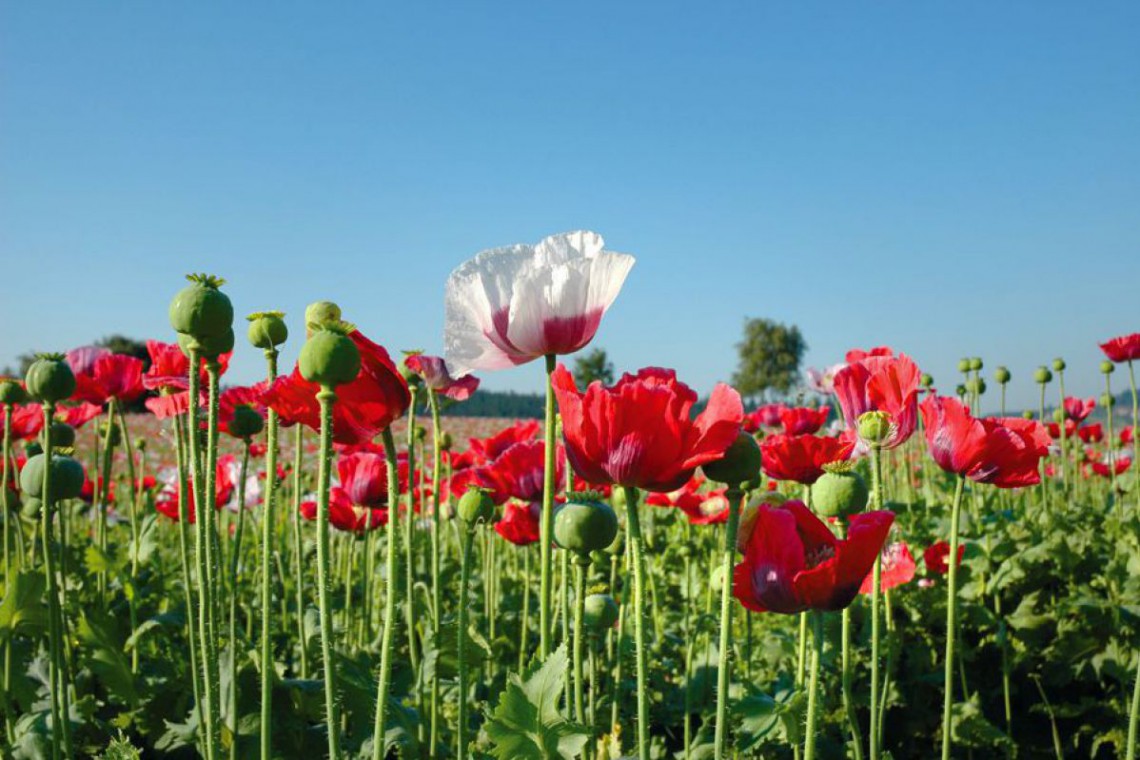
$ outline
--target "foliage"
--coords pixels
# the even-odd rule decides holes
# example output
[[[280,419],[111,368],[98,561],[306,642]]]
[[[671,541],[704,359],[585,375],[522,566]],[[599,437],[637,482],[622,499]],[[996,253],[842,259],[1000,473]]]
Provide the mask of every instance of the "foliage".
[[[594,348],[575,358],[573,373],[575,381],[580,388],[584,388],[594,381],[600,381],[605,385],[612,385],[615,380],[615,369],[613,364],[609,359],[606,351],[601,348]]]
[[[799,328],[763,318],[746,318],[744,322],[744,334],[742,340],[736,345],[738,353],[738,367],[733,376],[733,385],[744,396],[765,396],[770,390],[785,395],[795,386],[799,378],[800,365],[807,346]]]

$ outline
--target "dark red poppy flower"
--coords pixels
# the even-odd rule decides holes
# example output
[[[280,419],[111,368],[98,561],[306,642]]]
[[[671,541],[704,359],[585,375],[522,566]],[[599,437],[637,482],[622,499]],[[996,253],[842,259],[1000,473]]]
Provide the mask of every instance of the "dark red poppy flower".
[[[719,488],[696,494],[696,499],[683,499],[676,505],[686,516],[690,524],[697,525],[719,524],[726,523],[729,515],[729,502],[727,496],[727,488]]]
[[[870,354],[839,371],[834,378],[835,392],[843,412],[848,429],[857,431],[859,416],[870,411],[886,412],[890,420],[890,433],[881,446],[888,449],[901,445],[912,435],[917,425],[920,372],[916,364],[904,354],[897,355]]]
[[[908,547],[905,542],[897,542],[887,546],[882,550],[881,577],[881,590],[888,590],[908,583],[913,579],[916,569],[916,563]],[[864,579],[859,591],[860,594],[870,594],[873,590],[873,572]]]
[[[743,561],[734,568],[733,593],[744,606],[754,611],[792,614],[811,609],[834,611],[847,607],[854,599],[882,549],[894,519],[892,512],[879,511],[857,514],[850,520],[847,538],[839,541],[826,525],[799,501],[790,501],[780,506],[760,505],[745,550]]]
[[[793,435],[816,434],[827,421],[830,413],[830,407],[823,406],[816,409],[805,407],[782,408],[779,412],[779,418],[785,434]]]
[[[1134,333],[1129,335],[1119,336],[1099,345],[1101,349],[1109,360],[1119,363],[1140,359],[1140,333]]]
[[[939,541],[926,548],[923,554],[924,563],[928,571],[940,575],[944,575],[949,571],[948,559],[950,551],[950,545],[945,541]],[[959,545],[957,553],[957,566],[961,564],[965,549],[965,545]]]
[[[337,470],[341,488],[352,504],[364,507],[386,507],[388,503],[388,488],[387,465],[385,455],[369,452],[357,452],[339,456],[337,463]],[[409,472],[406,456],[401,460],[397,459],[397,472],[399,493],[406,493],[408,488]]]
[[[409,389],[385,349],[354,330],[349,336],[360,350],[361,368],[355,380],[336,388],[337,400],[333,407],[333,438],[337,443],[356,444],[371,441],[406,410],[411,400]],[[320,389],[319,385],[305,381],[298,367],[290,375],[279,377],[262,395],[262,403],[276,411],[283,425],[300,423],[314,430],[320,429],[320,407],[316,396]]]
[[[1021,487],[1040,483],[1038,468],[1040,459],[1048,454],[1050,439],[1044,427],[1039,422],[1020,418],[974,418],[965,405],[955,399],[934,396],[925,399],[921,405],[929,452],[943,470],[963,476],[980,483],[990,483],[1001,488]]]
[[[519,421],[491,436],[483,439],[475,438],[469,439],[469,452],[481,462],[487,462],[495,459],[508,448],[516,443],[534,439],[540,429],[540,424],[537,420]]]
[[[1126,426],[1121,430],[1119,438],[1122,444],[1126,446],[1132,444],[1133,442],[1134,431],[1132,426]]]
[[[696,474],[679,488],[669,492],[653,492],[648,494],[645,501],[649,505],[663,507],[687,508],[692,509],[699,508],[702,497],[700,491],[706,481],[700,474]]]
[[[1076,431],[1080,440],[1086,444],[1093,444],[1102,442],[1104,438],[1103,428],[1100,423],[1091,424],[1082,426]],[[1052,436],[1052,429],[1050,433]]]
[[[267,414],[266,409],[261,400],[267,384],[263,382],[252,386],[237,386],[228,388],[219,395],[219,407],[218,420],[220,428],[233,437],[240,438],[230,427],[234,419],[235,411],[239,406],[244,406],[253,410],[264,420]]]
[[[1128,471],[1131,465],[1131,459],[1127,457],[1118,457],[1110,458],[1112,466],[1110,470],[1110,462],[1100,461],[1096,461],[1091,464],[1092,471],[1099,476],[1106,478],[1110,478],[1114,475],[1120,475]]]
[[[1066,418],[1074,421],[1079,424],[1087,418],[1096,407],[1096,402],[1092,397],[1084,400],[1074,397],[1068,397],[1064,399],[1064,409]]]
[[[55,416],[57,420],[64,422],[74,428],[79,428],[100,415],[103,409],[98,405],[86,402],[57,407]]]
[[[434,391],[456,401],[463,401],[469,398],[479,386],[480,380],[472,375],[467,375],[457,378],[453,378],[443,358],[421,354],[411,354],[404,360],[407,367],[421,377],[426,385]]]
[[[1062,428],[1060,423],[1054,422],[1047,422],[1044,427],[1053,441],[1060,441],[1062,438]],[[1071,419],[1064,420],[1064,438],[1069,439],[1074,438],[1078,432],[1078,423]]]
[[[892,348],[885,346],[878,346],[868,350],[864,350],[856,348],[846,352],[845,361],[850,364],[862,361],[870,357],[891,357],[895,355]]]
[[[836,437],[822,437],[811,435],[789,435],[781,434],[768,437],[761,442],[762,469],[768,476],[777,480],[792,481],[807,485],[813,484],[824,472],[823,466],[829,463],[848,460],[855,445]]]
[[[11,439],[16,440],[29,440],[37,436],[42,429],[44,416],[42,408],[37,404],[22,404],[13,406],[11,425],[12,423]],[[3,431],[3,416],[0,414],[0,431]]]
[[[233,454],[219,457],[216,467],[214,506],[219,511],[234,497],[235,483],[233,478],[234,462]],[[157,512],[175,521],[179,520],[178,496],[177,483],[168,483],[160,492],[154,505]],[[192,525],[196,519],[193,484],[189,479],[185,482],[187,506],[188,522]]]
[[[635,375],[626,374],[610,389],[595,380],[583,394],[577,389],[572,374],[562,365],[557,366],[551,379],[561,413],[568,460],[575,471],[590,483],[608,483],[654,491],[673,491],[693,476],[696,467],[720,458],[740,433],[743,411],[740,395],[727,385],[718,384],[710,395],[706,409],[693,420],[691,411],[698,399],[694,391],[676,379],[675,371],[658,368],[644,368]]]
[[[481,486],[491,489],[491,495],[496,504],[504,504],[509,498],[527,502],[536,501],[541,502],[543,498],[545,465],[545,445],[543,441],[532,440],[513,444],[492,462],[475,469]],[[565,457],[564,449],[559,446],[556,450],[556,466],[555,483],[562,483],[564,475]]]
[[[453,473],[457,473],[464,470],[475,466],[479,464],[483,461],[483,457],[472,448],[469,448],[462,452],[447,451],[442,453],[441,460],[449,464]]]
[[[79,498],[87,504],[93,504],[98,496],[102,496],[103,482],[102,475],[98,475],[96,481],[92,481],[86,474]],[[113,480],[108,487],[108,503],[113,504],[115,500],[115,484]]]
[[[150,390],[183,391],[188,389],[189,360],[178,345],[154,340],[147,340],[147,350],[152,362],[142,378],[143,387]],[[224,375],[232,355],[232,351],[218,356],[219,376]],[[199,372],[200,382],[204,388],[208,380],[205,367],[207,363],[202,358]]]
[[[508,541],[516,545],[523,546],[537,542],[540,537],[541,502],[515,503],[511,502],[505,506],[503,516],[494,526],[497,533]]]
[[[757,433],[763,428],[778,428],[781,424],[780,412],[785,408],[783,404],[773,403],[761,406],[751,412],[745,414],[742,420],[742,428],[748,433]]]
[[[359,534],[375,529],[387,524],[389,517],[388,508],[374,508],[354,504],[343,489],[334,486],[330,491],[329,514],[329,524],[340,531]],[[317,513],[317,501],[303,501],[300,506],[300,512],[303,518],[315,522]]]

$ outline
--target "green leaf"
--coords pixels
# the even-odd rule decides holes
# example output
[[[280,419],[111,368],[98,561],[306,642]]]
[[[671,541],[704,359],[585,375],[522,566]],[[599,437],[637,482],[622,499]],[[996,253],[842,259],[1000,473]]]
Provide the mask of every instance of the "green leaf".
[[[532,664],[522,675],[510,674],[506,687],[500,696],[498,705],[484,727],[493,747],[492,754],[500,760],[545,760],[549,758],[561,758],[569,760],[581,752],[589,738],[588,729],[570,721],[560,712],[559,703],[564,687],[569,662],[565,643],[542,662]]]
[[[131,707],[137,707],[140,702],[128,660],[124,653],[125,646],[112,632],[112,625],[109,620],[102,619],[91,611],[81,616],[77,631],[83,646],[86,663],[105,685],[110,693]]]
[[[3,601],[0,605],[0,641],[5,641],[16,633],[41,630],[47,626],[47,609],[43,602],[43,598],[46,582],[42,574],[31,571],[21,571],[13,577]]]

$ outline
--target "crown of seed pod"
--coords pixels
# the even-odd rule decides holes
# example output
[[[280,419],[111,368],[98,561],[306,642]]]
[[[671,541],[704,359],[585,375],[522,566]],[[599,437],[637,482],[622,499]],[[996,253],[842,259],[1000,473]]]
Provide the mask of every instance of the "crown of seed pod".
[[[247,333],[248,340],[253,346],[266,350],[271,350],[285,342],[288,337],[288,328],[283,318],[284,314],[278,311],[254,312],[246,317],[249,322]]]
[[[361,364],[359,349],[348,335],[355,329],[351,324],[344,322],[326,322],[317,327],[302,347],[298,361],[300,372],[304,379],[318,384],[324,387],[334,387],[348,383],[355,379],[360,370]]]
[[[225,283],[224,279],[206,274],[190,274],[185,277],[191,283],[178,292],[170,302],[168,313],[171,326],[176,332],[194,337],[200,340],[211,337],[218,337],[233,329],[234,310],[229,297],[218,289]]]
[[[64,355],[56,353],[39,354],[28,368],[25,379],[25,386],[29,395],[38,402],[52,404],[69,398],[76,391],[76,378]]]

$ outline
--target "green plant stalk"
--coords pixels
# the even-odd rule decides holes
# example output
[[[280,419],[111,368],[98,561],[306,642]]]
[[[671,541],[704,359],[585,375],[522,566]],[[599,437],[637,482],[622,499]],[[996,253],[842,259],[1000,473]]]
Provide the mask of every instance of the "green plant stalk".
[[[1137,738],[1140,731],[1140,658],[1138,658],[1137,669],[1131,701],[1128,734],[1126,748],[1126,760],[1137,760]],[[1134,470],[1140,467],[1140,406],[1133,363],[1130,359],[1128,363],[1132,403],[1132,415],[1133,425],[1132,429],[1134,452],[1133,460],[1131,465]],[[1111,421],[1111,410],[1109,410],[1109,418]],[[1110,431],[1110,446],[1112,433]]]
[[[544,462],[544,485],[540,529],[540,598],[539,602],[540,642],[540,655],[544,660],[551,652],[552,555],[553,509],[556,485],[555,414],[555,402],[552,384],[552,376],[556,363],[556,357],[551,353],[545,357],[546,385],[544,428],[545,457]]]
[[[218,448],[219,385],[220,367],[216,360],[208,359],[206,363],[208,386],[208,406],[206,464],[204,469],[203,510],[197,516],[205,525],[206,537],[207,581],[211,589],[219,589],[222,582],[220,564],[220,547],[218,535],[218,514],[215,503]],[[211,704],[212,719],[217,731],[221,732],[221,700],[220,661],[218,656],[220,600],[211,590],[211,603],[207,610],[207,619],[210,635],[209,645],[211,652],[208,676],[212,684],[212,692],[216,697]],[[220,754],[220,740],[218,746]]]
[[[300,506],[303,498],[302,479],[303,455],[303,426],[297,423],[294,433],[293,494],[293,501],[291,521],[292,525],[294,558],[294,579],[296,603],[296,612],[300,659],[300,678],[307,679],[309,675],[307,645],[304,623],[304,598],[303,545],[301,531]]]
[[[1068,454],[1067,427],[1066,425],[1067,415],[1065,408],[1064,371],[1059,369],[1057,373],[1059,384],[1061,420],[1059,427],[1061,439],[1060,443],[1061,461],[1061,469],[1062,491],[1067,490],[1068,478],[1067,472],[1069,459]]]
[[[198,638],[201,645],[203,698],[205,704],[201,711],[203,718],[203,730],[206,760],[215,760],[219,741],[215,709],[218,697],[211,674],[212,670],[211,659],[216,657],[216,640],[212,635],[208,620],[213,603],[211,585],[208,580],[207,534],[207,520],[204,514],[213,507],[204,497],[203,456],[199,426],[199,407],[200,389],[199,368],[201,360],[198,352],[192,348],[189,355],[187,436],[195,517],[195,553],[198,593]]]
[[[115,398],[108,401],[107,413],[105,421],[106,429],[104,434],[101,469],[101,477],[97,531],[97,543],[100,550],[106,554],[108,541],[107,532],[107,516],[111,495],[111,480],[113,457],[113,431]],[[105,606],[108,580],[106,569],[101,569],[97,577],[97,588],[100,607]]]
[[[951,760],[951,712],[953,701],[953,677],[955,646],[957,635],[957,585],[959,530],[961,507],[965,479],[960,474],[957,478],[951,516],[951,532],[948,559],[947,592],[947,613],[944,682],[944,698],[942,728],[942,760]]]
[[[638,493],[636,488],[626,486],[624,490],[626,499],[627,519],[627,529],[629,536],[629,545],[633,567],[633,606],[636,658],[638,755],[640,760],[650,760],[648,696],[648,668],[644,618],[645,570],[644,551],[638,511]]]
[[[1049,504],[1047,486],[1045,458],[1042,458],[1039,463],[1040,473],[1040,495],[1042,506],[1048,509]],[[1039,419],[1041,424],[1045,425],[1045,419],[1044,412],[1045,406],[1046,384],[1041,382],[1040,386]]]
[[[47,585],[49,612],[49,677],[52,730],[52,747],[53,759],[60,756],[61,743],[56,740],[56,732],[62,737],[67,757],[73,756],[70,744],[69,717],[65,707],[66,699],[66,685],[63,678],[61,661],[61,633],[59,605],[54,554],[52,547],[52,493],[51,466],[53,445],[51,424],[54,416],[54,404],[46,403],[42,406],[44,418],[43,434],[43,446],[47,463],[44,469],[41,491],[41,526],[45,573]]]
[[[373,736],[372,760],[381,760],[384,756],[385,730],[391,668],[392,640],[395,623],[397,595],[399,587],[397,577],[397,548],[399,489],[396,445],[390,429],[386,428],[382,433],[386,464],[389,517],[386,548],[386,574],[383,585],[385,596],[384,616],[381,638],[381,661]]]
[[[248,438],[243,441],[243,451],[239,477],[238,496],[238,515],[231,553],[228,638],[230,649],[229,673],[230,677],[229,709],[233,735],[230,744],[229,752],[230,760],[237,760],[237,740],[239,727],[237,673],[238,675],[238,648],[236,623],[237,613],[238,584],[240,577],[240,561],[246,505],[246,482],[251,442]],[[272,473],[267,471],[267,479],[272,478]]]
[[[1122,500],[1117,490],[1116,464],[1114,424],[1114,405],[1112,405],[1111,374],[1105,374],[1106,391],[1110,404],[1106,411],[1108,434],[1109,467],[1112,497],[1115,503],[1118,517],[1123,521],[1124,513]],[[1134,438],[1136,431],[1134,429]]]
[[[431,622],[434,643],[438,646],[442,605],[442,589],[439,579],[441,567],[441,540],[440,495],[442,458],[440,440],[442,434],[438,398],[434,390],[428,386],[427,392],[432,423],[433,462],[432,471],[432,485],[431,576],[432,611]],[[430,688],[430,729],[429,733],[430,753],[434,758],[438,739],[438,709],[440,683],[438,669],[433,669]]]
[[[1132,466],[1133,470],[1140,469],[1140,397],[1137,386],[1134,368],[1132,359],[1128,363],[1130,387],[1132,402],[1132,423],[1133,455]]]
[[[183,415],[174,417],[174,427],[176,439],[176,458],[178,478],[179,546],[183,581],[184,599],[187,619],[186,624],[190,650],[190,666],[195,708],[199,722],[198,731],[204,747],[205,741],[205,720],[202,699],[202,681],[199,667],[200,645],[197,632],[197,621],[199,614],[191,574],[188,529],[189,521],[189,510],[186,490],[187,476],[187,448],[185,427]]]
[[[525,659],[529,643],[529,635],[531,612],[530,595],[531,573],[531,551],[527,545],[518,548],[522,552],[524,560],[523,581],[521,592],[523,599],[521,624],[520,645],[518,657],[518,669],[521,673],[525,666]]]
[[[262,510],[260,567],[261,579],[260,696],[261,702],[260,725],[260,760],[270,760],[272,743],[272,684],[274,672],[274,661],[271,646],[272,620],[270,572],[270,559],[272,551],[272,527],[277,486],[278,431],[279,425],[277,412],[271,409],[267,410],[266,487]],[[276,378],[278,351],[274,348],[264,350],[267,363],[267,384],[272,384]]]
[[[416,461],[415,438],[416,416],[415,410],[418,393],[415,385],[410,385],[411,397],[408,409],[407,426],[407,437],[408,491],[406,499],[406,510],[407,518],[404,525],[405,583],[405,609],[408,643],[408,651],[410,663],[417,682],[419,682],[419,655],[416,644],[416,621],[414,585],[415,581],[414,555],[415,549],[415,519]],[[422,693],[417,693],[417,704],[422,704]]]
[[[1136,760],[1137,756],[1137,744],[1138,724],[1140,724],[1140,657],[1138,657],[1138,661],[1130,710],[1127,741],[1126,760]]]
[[[732,575],[740,513],[740,503],[744,495],[743,491],[738,487],[730,487],[726,493],[729,509],[721,561],[722,579],[719,643],[719,664],[717,676],[717,689],[716,718],[714,740],[714,760],[720,760],[724,757],[728,730],[728,716],[729,684],[731,676],[731,660],[729,648],[732,624]]]
[[[813,632],[813,652],[809,684],[807,714],[805,733],[804,760],[814,760],[817,736],[818,692],[822,658],[824,633],[823,628],[823,613],[819,611],[813,611],[811,615]]]
[[[849,605],[843,609],[841,615],[841,675],[842,701],[851,736],[851,745],[853,749],[855,760],[864,760],[862,738],[857,714],[854,706],[852,661],[851,654],[851,613]],[[841,522],[839,530],[841,539],[845,538],[846,532],[845,524]]]
[[[324,677],[328,751],[329,760],[341,760],[336,680],[336,666],[333,655],[332,639],[334,635],[331,608],[329,526],[329,494],[331,477],[333,409],[336,397],[335,391],[330,386],[323,386],[317,395],[320,406],[321,421],[317,500],[317,552],[318,598],[321,642],[322,666]]]
[[[590,563],[589,555],[574,555],[574,592],[575,596],[574,606],[573,654],[574,676],[574,700],[575,718],[578,723],[585,724],[586,718],[584,707],[583,670],[584,622],[584,606],[586,591],[586,572]]]
[[[136,469],[134,463],[134,452],[126,419],[121,405],[114,404],[122,435],[128,470],[128,480],[131,485],[131,499],[129,513],[129,520],[131,536],[130,565],[129,582],[132,588],[131,593],[127,595],[129,618],[132,632],[138,628],[138,608],[136,602],[138,594],[137,583],[139,567],[138,558],[138,550],[139,536],[137,508],[138,504],[137,493],[135,489],[136,477]],[[139,646],[135,645],[131,652],[131,671],[133,675],[138,675]]]
[[[10,478],[11,432],[13,404],[4,404],[4,421],[2,451],[3,460],[0,484],[0,504],[3,510],[3,536],[4,546],[3,553],[5,573],[5,594],[11,585],[12,565],[10,554],[11,535],[10,528],[12,517],[9,501],[8,485]],[[12,706],[8,696],[11,692],[11,642],[7,641],[4,648],[3,694],[3,699],[6,738],[10,744],[14,742],[12,715]]]
[[[458,602],[457,649],[458,691],[457,758],[464,760],[467,756],[467,708],[468,690],[466,661],[466,644],[468,619],[468,591],[470,579],[471,552],[474,534],[474,525],[464,527],[462,549],[460,591]]]
[[[881,553],[876,557],[872,573],[871,616],[872,637],[869,742],[869,755],[872,760],[879,760],[881,751],[880,723],[878,717],[881,681],[880,668],[880,632],[881,568]],[[877,445],[871,445],[872,473],[872,509],[881,510],[883,503],[882,449]]]

